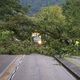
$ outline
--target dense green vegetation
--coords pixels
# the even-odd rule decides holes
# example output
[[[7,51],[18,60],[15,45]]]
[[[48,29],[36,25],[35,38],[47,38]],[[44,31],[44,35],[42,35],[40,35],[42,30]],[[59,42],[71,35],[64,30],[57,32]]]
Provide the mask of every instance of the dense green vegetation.
[[[5,0],[7,1],[1,0],[3,1],[0,1],[0,36],[0,54],[23,54],[36,53],[34,52],[47,55],[52,55],[50,56],[56,55],[60,55],[60,57],[66,55],[70,55],[68,56],[75,55],[80,55],[80,9],[80,0],[75,0],[77,1],[71,0],[67,0],[66,3],[67,4],[59,5],[54,5],[42,8],[35,16],[31,17],[26,15],[26,12],[28,12],[28,8],[23,7],[21,6],[19,1],[17,0]],[[32,33],[34,32],[39,32],[42,37],[42,44],[40,45],[34,42],[32,38]],[[15,5],[12,5],[13,4]]]

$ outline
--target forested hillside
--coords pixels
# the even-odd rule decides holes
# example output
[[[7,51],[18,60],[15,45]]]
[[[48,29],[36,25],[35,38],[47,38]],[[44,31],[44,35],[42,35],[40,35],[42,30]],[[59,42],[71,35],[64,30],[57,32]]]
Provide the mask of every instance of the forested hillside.
[[[21,2],[24,6],[29,5],[31,6],[31,11],[28,13],[31,14],[31,15],[36,13],[37,12],[43,7],[55,4],[62,4],[66,1],[64,0],[21,0]]]

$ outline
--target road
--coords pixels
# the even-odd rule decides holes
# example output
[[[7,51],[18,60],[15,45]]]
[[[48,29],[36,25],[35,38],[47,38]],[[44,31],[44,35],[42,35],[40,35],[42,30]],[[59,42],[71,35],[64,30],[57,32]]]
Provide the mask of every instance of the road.
[[[0,77],[4,71],[8,66],[15,58],[16,56],[11,55],[13,56],[7,55],[0,55]]]
[[[57,62],[54,58],[41,55],[36,54],[33,54],[25,56],[21,64],[12,78],[12,79],[9,80],[76,80],[64,67]]]
[[[80,57],[74,56],[76,57],[67,57],[66,59],[74,64],[80,68]]]

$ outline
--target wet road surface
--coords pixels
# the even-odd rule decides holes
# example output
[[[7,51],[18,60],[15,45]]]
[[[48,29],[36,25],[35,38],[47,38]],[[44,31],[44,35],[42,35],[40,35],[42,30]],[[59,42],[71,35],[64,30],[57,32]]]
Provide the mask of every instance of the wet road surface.
[[[31,54],[33,55],[29,55],[25,56],[21,64],[18,69],[14,75],[11,80],[76,80],[64,67],[57,62],[54,58],[41,55],[35,54]]]

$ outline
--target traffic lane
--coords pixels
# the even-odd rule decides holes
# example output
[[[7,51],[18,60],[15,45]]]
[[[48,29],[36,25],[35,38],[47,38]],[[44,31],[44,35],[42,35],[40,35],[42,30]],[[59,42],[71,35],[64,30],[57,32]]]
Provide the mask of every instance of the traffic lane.
[[[17,56],[11,55],[0,55],[0,75],[7,67],[16,57]]]
[[[14,76],[11,80],[76,80],[67,70],[54,59],[50,57],[45,56],[41,55],[34,54],[26,56],[25,57],[22,64],[21,65],[17,71]]]

